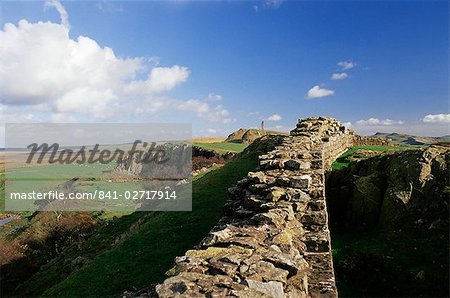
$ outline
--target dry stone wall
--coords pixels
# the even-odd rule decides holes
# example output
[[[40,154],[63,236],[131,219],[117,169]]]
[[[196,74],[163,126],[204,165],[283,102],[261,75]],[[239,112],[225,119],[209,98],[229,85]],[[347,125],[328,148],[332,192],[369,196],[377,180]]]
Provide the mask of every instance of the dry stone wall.
[[[363,136],[355,135],[353,141],[355,146],[362,145],[381,146],[392,146],[393,143],[389,140],[384,139],[380,138]]]
[[[331,252],[325,196],[325,172],[336,158],[353,145],[355,135],[335,119],[323,117],[311,117],[298,122],[297,127],[272,151],[259,157],[259,168],[229,189],[230,197],[225,207],[225,215],[196,248],[186,252],[184,256],[176,258],[174,267],[167,272],[170,277],[155,287],[159,297],[337,297]]]

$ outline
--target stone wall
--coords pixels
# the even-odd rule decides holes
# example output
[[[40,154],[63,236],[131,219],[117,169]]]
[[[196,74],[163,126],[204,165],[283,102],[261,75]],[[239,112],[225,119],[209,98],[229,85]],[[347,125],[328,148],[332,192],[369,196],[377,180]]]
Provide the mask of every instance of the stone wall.
[[[371,137],[355,135],[354,138],[354,144],[355,146],[362,145],[381,146],[391,146],[394,144],[389,140],[388,140],[381,138]]]
[[[175,266],[166,273],[171,276],[155,288],[160,297],[304,297],[337,297],[333,268],[325,196],[325,172],[336,158],[353,145],[355,137],[353,132],[348,130],[335,119],[323,117],[311,117],[298,122],[297,126],[289,136],[283,138],[282,144],[266,154],[259,156],[259,167],[255,172],[251,172],[233,188],[229,189],[230,197],[225,207],[225,215],[196,248],[175,259]]]

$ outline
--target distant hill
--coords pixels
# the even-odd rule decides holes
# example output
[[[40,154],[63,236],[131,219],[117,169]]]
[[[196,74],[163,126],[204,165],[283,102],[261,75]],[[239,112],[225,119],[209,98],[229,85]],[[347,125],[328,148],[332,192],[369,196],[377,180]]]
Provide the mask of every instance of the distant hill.
[[[211,143],[224,142],[225,140],[225,138],[223,137],[197,137],[199,138],[194,138],[193,137],[192,142],[197,143]]]
[[[378,132],[370,137],[377,137],[386,139],[390,140],[396,144],[403,145],[426,145],[440,143],[450,143],[450,135],[443,136],[439,137],[426,137],[395,133],[386,133]]]
[[[242,128],[230,134],[225,141],[226,142],[237,143],[243,143],[247,144],[251,143],[256,139],[261,137],[265,135],[288,135],[288,133],[282,132],[273,131],[269,131],[257,129],[246,129]]]

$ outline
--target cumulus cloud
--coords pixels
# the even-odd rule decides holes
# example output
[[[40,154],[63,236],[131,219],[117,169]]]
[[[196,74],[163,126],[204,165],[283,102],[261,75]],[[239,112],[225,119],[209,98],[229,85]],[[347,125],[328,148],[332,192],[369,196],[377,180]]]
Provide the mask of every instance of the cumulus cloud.
[[[172,89],[177,85],[184,82],[188,79],[189,73],[188,68],[176,65],[171,67],[154,67],[150,72],[146,80],[136,80],[132,81],[126,85],[124,87],[125,92],[129,94],[139,94],[158,93],[168,91]]]
[[[270,116],[267,119],[267,121],[279,121],[283,118],[278,114],[274,114]]]
[[[76,123],[77,121],[77,119],[71,115],[66,113],[55,113],[51,115],[51,121],[55,123]]]
[[[344,72],[340,72],[342,73],[333,73],[331,77],[332,80],[343,80],[347,78],[348,76],[348,74]]]
[[[428,114],[430,115],[426,115],[422,120],[423,122],[430,123],[450,123],[450,114]]]
[[[209,93],[207,97],[208,100],[213,101],[221,101],[223,97],[222,96],[222,95],[217,94],[213,93]]]
[[[76,112],[84,112],[96,117],[112,114],[111,110],[119,99],[125,99],[130,96],[160,92],[170,90],[180,83],[185,82],[189,74],[188,68],[176,65],[171,67],[156,67],[150,70],[147,80],[136,80],[140,72],[148,67],[144,58],[118,58],[110,47],[101,47],[95,40],[82,36],[72,40],[69,36],[69,29],[63,25],[47,22],[30,23],[22,19],[17,26],[8,22],[0,33],[0,57],[0,93],[3,103],[11,105],[27,105],[46,104],[52,106],[57,113]]]
[[[364,120],[360,120],[356,121],[356,124],[359,125],[363,126],[370,125],[379,125],[386,126],[397,125],[401,125],[405,123],[403,121],[399,121],[388,119],[368,118],[370,119]]]
[[[351,61],[341,61],[336,64],[343,70],[347,70],[355,67],[356,65],[357,64]]]
[[[341,123],[346,127],[348,128],[352,127],[352,123],[350,122],[343,122],[345,123]]]
[[[319,98],[333,95],[335,92],[334,90],[326,89],[327,88],[322,88],[318,85],[315,86],[308,90],[307,94],[307,98]]]
[[[123,113],[145,116],[145,113],[154,113],[164,110],[190,111],[195,115],[210,122],[230,123],[234,121],[229,115],[229,111],[221,105],[213,105],[200,100],[186,101],[170,98],[164,94],[188,80],[190,73],[188,68],[180,65],[166,66],[154,66],[152,57],[133,57],[125,58],[117,56],[111,48],[102,46],[94,40],[86,36],[70,38],[69,18],[67,12],[58,0],[46,1],[46,7],[54,7],[60,15],[62,23],[42,22],[32,23],[22,19],[18,24],[6,23],[0,32],[0,97],[2,105],[26,109],[30,107],[52,121],[72,122],[78,119],[106,119]],[[222,96],[212,93],[207,96],[210,101],[220,101]]]
[[[214,107],[211,106],[207,103],[200,100],[195,99],[191,99],[183,102],[174,102],[173,107],[178,110],[195,112],[198,117],[206,120],[209,122],[220,122],[226,124],[235,122],[236,120],[228,117],[230,114],[228,110],[223,107],[222,105],[218,105]]]

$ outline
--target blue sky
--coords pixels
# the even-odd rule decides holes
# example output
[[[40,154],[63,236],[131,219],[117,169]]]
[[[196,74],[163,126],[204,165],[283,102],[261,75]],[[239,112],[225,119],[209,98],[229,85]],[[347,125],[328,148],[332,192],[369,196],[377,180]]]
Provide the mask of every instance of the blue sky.
[[[17,71],[15,76],[5,71],[2,76],[8,76],[7,83],[21,85],[16,89],[1,84],[3,121],[104,122],[192,122],[195,136],[219,135],[223,136],[240,127],[257,127],[264,118],[267,127],[282,130],[293,129],[298,118],[314,115],[326,115],[336,117],[361,133],[368,134],[378,131],[394,131],[425,135],[449,135],[449,3],[445,1],[274,1],[186,2],[179,1],[167,2],[135,1],[131,2],[55,2],[2,2],[2,43],[9,45],[2,56],[9,59],[0,68]],[[89,76],[96,63],[95,69],[105,69],[96,80],[84,81],[78,76]],[[57,93],[41,87],[43,78],[60,87]],[[37,28],[38,21],[54,23],[54,28]],[[114,64],[110,63],[105,47],[112,48]],[[52,57],[71,67],[58,67]],[[69,36],[60,35],[63,24]],[[99,103],[90,110],[88,101]],[[61,21],[61,15],[68,17],[67,24]],[[16,29],[6,30],[7,22]],[[79,41],[78,36],[86,36],[85,42]],[[19,67],[10,61],[22,61]],[[18,25],[23,18],[28,25]]]

